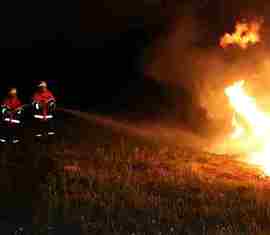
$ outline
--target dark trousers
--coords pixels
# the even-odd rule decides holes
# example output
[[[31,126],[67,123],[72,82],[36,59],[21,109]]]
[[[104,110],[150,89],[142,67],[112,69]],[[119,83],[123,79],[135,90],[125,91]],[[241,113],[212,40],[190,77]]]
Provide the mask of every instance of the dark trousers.
[[[19,138],[20,136],[20,132],[21,128],[18,126],[12,126],[2,125],[0,129],[0,133],[1,137],[7,138],[8,139]]]
[[[46,121],[42,122],[44,121],[35,120],[34,124],[34,128],[35,134],[40,134],[52,131],[56,130],[55,129],[55,121],[53,120]]]

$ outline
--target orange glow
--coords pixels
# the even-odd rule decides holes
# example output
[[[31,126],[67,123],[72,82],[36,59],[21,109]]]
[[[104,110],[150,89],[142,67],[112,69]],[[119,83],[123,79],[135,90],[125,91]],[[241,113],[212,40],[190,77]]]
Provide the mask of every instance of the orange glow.
[[[234,117],[232,121],[232,125],[234,129],[231,138],[235,141],[240,138],[244,138],[244,141],[242,142],[243,148],[248,149],[248,162],[260,166],[264,170],[265,174],[270,175],[270,115],[260,110],[257,106],[255,99],[247,95],[244,88],[245,81],[240,81],[225,89],[225,95],[229,98],[230,104],[234,110],[236,114],[240,116],[247,123],[251,130],[247,130],[247,128],[244,124],[240,122]]]
[[[243,49],[247,49],[249,45],[253,45],[259,42],[260,42],[260,32],[262,21],[259,22],[255,21],[254,22],[248,23],[237,23],[235,27],[235,32],[232,34],[227,33],[222,37],[220,41],[220,45],[222,48],[226,48],[230,45],[236,45]]]

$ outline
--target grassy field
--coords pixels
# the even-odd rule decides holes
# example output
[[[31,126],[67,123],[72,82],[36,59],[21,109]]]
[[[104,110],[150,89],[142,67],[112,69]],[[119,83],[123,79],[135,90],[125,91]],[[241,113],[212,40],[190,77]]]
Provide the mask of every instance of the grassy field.
[[[34,229],[34,234],[48,234],[44,227],[57,225],[76,226],[81,234],[119,234],[123,235],[156,234],[207,234],[211,235],[232,234],[270,234],[270,180],[260,177],[260,171],[237,161],[231,156],[217,156],[201,152],[196,152],[190,148],[170,147],[144,139],[133,137],[81,120],[71,119],[66,122],[61,131],[61,136],[52,141],[40,143],[28,139],[25,144],[21,144],[16,148],[5,147],[1,153],[1,207],[6,209],[1,212],[1,220],[10,220],[15,218],[13,214],[21,208],[22,216],[15,219],[27,225],[28,221],[22,222],[19,218],[26,218],[25,213],[29,211],[29,217]],[[8,211],[11,215],[4,218],[3,211]],[[68,234],[78,234],[70,229]]]

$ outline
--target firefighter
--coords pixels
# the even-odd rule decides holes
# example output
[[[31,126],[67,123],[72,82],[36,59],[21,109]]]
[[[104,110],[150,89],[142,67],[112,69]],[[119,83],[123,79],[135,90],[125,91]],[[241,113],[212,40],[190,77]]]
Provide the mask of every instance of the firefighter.
[[[3,132],[4,136],[0,138],[1,143],[2,142],[6,142],[8,140],[6,139],[11,139],[13,144],[14,143],[18,143],[19,142],[19,138],[17,137],[18,131],[18,126],[21,122],[22,106],[23,108],[22,103],[18,97],[17,94],[17,88],[13,88],[9,89],[7,97],[4,99],[1,105],[1,112],[4,123],[10,123],[6,125],[5,124],[5,128]]]
[[[38,111],[39,110],[43,110],[48,108],[47,112],[49,112],[46,114],[54,114],[55,110],[56,102],[56,100],[52,92],[48,89],[47,84],[45,81],[40,81],[37,86],[37,90],[34,94],[32,98],[33,102],[34,110]],[[48,135],[54,135],[55,133],[53,130],[53,120],[47,122],[49,125],[49,129],[47,132]],[[36,135],[37,137],[41,137],[42,135],[41,130],[39,130],[39,131]]]

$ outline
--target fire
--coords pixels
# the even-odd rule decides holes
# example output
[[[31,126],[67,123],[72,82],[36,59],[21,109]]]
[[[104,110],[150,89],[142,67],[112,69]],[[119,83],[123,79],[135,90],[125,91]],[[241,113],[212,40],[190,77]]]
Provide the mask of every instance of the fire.
[[[237,139],[244,138],[245,140],[243,143],[244,147],[248,150],[248,162],[254,164],[259,165],[264,171],[268,175],[270,175],[270,116],[266,113],[260,110],[256,103],[256,100],[248,95],[244,88],[245,81],[240,81],[225,89],[225,93],[229,100],[230,104],[235,111],[235,115],[232,121],[232,126],[235,127],[231,137],[234,141]],[[240,117],[242,121],[237,120],[236,116]]]
[[[235,114],[232,120],[232,125],[234,129],[234,131],[231,136],[233,138],[231,139],[236,139],[240,138],[244,135],[245,131],[245,129],[240,125],[238,123],[236,119]]]
[[[260,32],[262,21],[253,21],[255,22],[247,23],[237,23],[235,27],[235,32],[232,34],[227,33],[221,38],[220,43],[221,48],[225,48],[230,45],[237,45],[241,48],[246,50],[249,45],[253,45],[261,41],[260,34]]]

